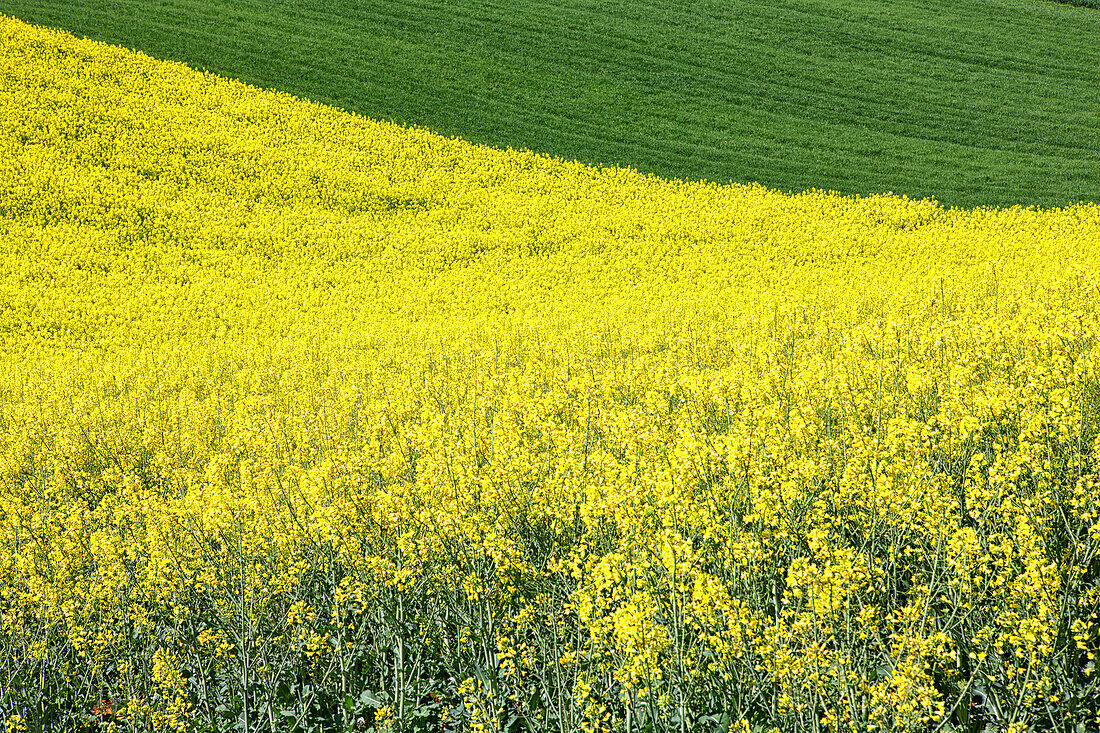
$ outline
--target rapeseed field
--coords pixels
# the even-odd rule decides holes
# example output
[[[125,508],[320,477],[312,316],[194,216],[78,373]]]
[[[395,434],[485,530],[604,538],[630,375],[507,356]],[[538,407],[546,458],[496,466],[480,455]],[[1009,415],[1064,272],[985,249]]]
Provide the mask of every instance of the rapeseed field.
[[[0,713],[8,730],[325,731],[953,731],[1098,730],[1100,628],[1100,392],[1095,345],[1100,301],[1100,206],[958,210],[887,194],[861,198],[674,181],[486,147],[365,118],[0,16]]]

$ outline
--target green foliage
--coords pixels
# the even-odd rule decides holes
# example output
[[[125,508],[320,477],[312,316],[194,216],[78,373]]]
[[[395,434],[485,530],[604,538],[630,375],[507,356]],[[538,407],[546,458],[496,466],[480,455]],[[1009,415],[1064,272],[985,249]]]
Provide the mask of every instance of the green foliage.
[[[1100,199],[1100,139],[1097,134],[1100,16],[1088,10],[1047,2],[840,0],[669,0],[605,4],[588,0],[408,1],[280,0],[244,4],[227,0],[84,0],[73,4],[40,0],[0,0],[0,12],[177,60],[264,87],[277,88],[374,117],[410,123],[483,143],[529,149],[590,163],[627,165],[668,177],[761,183],[782,190],[829,189],[844,193],[893,192],[959,206],[1033,204],[1048,206]]]
[[[1074,6],[1090,8],[1100,8],[1100,1],[1096,0],[1052,0],[1052,1]]]

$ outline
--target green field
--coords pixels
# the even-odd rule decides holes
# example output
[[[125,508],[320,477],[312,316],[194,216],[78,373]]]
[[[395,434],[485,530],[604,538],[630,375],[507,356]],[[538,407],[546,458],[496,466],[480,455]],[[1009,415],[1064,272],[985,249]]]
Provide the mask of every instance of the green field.
[[[367,115],[420,125],[477,142],[534,150],[591,163],[628,165],[667,177],[758,182],[783,190],[824,188],[846,193],[894,192],[960,206],[1031,204],[1048,206],[1100,199],[1100,10],[1041,0],[773,0],[632,0],[614,3],[589,0],[111,0],[0,0],[1,13],[198,66],[263,87],[277,88]]]

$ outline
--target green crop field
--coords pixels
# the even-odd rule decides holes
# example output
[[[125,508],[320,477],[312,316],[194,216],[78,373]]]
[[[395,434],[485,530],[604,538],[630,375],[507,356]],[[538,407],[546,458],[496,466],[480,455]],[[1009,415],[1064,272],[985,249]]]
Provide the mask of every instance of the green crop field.
[[[626,165],[664,176],[719,181],[757,181],[780,190],[830,189],[845,193],[893,192],[959,206],[1055,205],[1100,200],[1100,10],[1044,0],[772,0],[630,0],[614,3],[588,0],[146,0],[0,0],[0,13],[181,61],[264,87],[277,88],[376,118],[420,125],[442,133],[502,147],[526,148],[584,162]]]

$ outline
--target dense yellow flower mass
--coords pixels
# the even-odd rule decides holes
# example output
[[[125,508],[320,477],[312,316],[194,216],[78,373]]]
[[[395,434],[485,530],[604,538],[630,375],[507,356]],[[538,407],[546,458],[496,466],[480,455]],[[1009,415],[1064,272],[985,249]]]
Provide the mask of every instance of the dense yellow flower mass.
[[[1100,647],[1100,384],[1094,347],[1100,301],[1100,208],[957,210],[889,195],[860,198],[675,181],[490,148],[361,117],[0,16],[0,711],[9,729],[368,730],[977,730],[1099,725],[1095,657]]]

